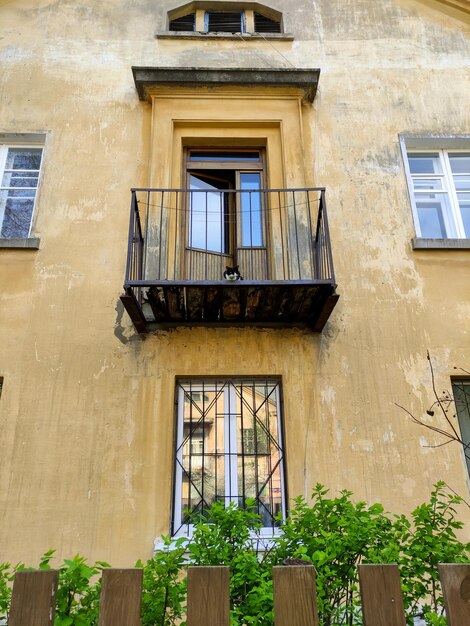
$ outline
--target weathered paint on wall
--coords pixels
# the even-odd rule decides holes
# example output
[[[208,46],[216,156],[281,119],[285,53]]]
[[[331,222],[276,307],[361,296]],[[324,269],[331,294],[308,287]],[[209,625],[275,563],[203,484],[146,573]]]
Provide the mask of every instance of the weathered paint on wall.
[[[174,386],[177,375],[282,375],[289,495],[308,494],[318,480],[334,490],[345,488],[368,500],[381,500],[389,510],[408,510],[426,497],[433,482],[443,478],[465,497],[469,487],[461,451],[454,445],[433,450],[425,445],[439,441],[409,421],[393,403],[397,402],[420,414],[432,400],[426,350],[431,350],[439,389],[449,388],[454,366],[469,367],[469,251],[411,251],[414,232],[398,133],[470,133],[468,77],[470,38],[468,21],[441,9],[441,3],[406,0],[271,1],[271,7],[283,11],[285,30],[294,34],[294,42],[192,41],[154,39],[157,31],[165,29],[165,13],[177,3],[114,0],[79,3],[74,0],[13,0],[0,3],[1,41],[0,132],[45,132],[46,144],[33,233],[41,238],[40,251],[0,249],[0,375],[5,377],[0,407],[2,559],[31,561],[52,545],[64,556],[77,552],[124,566],[151,554],[154,538],[169,529],[173,456]],[[322,336],[305,331],[201,328],[160,332],[141,340],[119,301],[125,269],[130,187],[150,184],[160,164],[158,128],[152,126],[152,106],[137,99],[130,66],[290,67],[321,67],[319,90],[313,105],[301,105],[302,140],[293,156],[305,169],[308,184],[325,185],[340,300]]]

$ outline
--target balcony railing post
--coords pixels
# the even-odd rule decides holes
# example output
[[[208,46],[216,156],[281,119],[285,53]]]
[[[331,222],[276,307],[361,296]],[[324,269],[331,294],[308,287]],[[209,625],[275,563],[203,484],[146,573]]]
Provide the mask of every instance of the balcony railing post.
[[[136,206],[137,203],[136,198],[136,192],[132,190],[131,206],[130,217],[129,229],[128,242],[128,250],[126,267],[125,282],[126,283],[131,280],[132,264],[133,251],[134,229]]]
[[[323,217],[325,238],[325,242],[327,255],[328,271],[328,277],[326,278],[332,279],[335,284],[334,267],[333,262],[330,237],[326,204],[325,192],[324,188],[321,192],[321,196],[323,209]]]

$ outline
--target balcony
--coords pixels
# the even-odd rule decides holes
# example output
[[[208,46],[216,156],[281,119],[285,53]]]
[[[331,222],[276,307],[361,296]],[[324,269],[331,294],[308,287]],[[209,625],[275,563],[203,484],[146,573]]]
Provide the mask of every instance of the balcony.
[[[127,266],[122,301],[137,331],[143,334],[161,328],[180,326],[232,326],[307,327],[316,332],[321,332],[337,301],[336,287],[328,225],[324,188],[274,189],[243,189],[217,190],[204,188],[176,189],[132,189]],[[224,278],[224,269],[238,265],[241,279],[233,282]]]

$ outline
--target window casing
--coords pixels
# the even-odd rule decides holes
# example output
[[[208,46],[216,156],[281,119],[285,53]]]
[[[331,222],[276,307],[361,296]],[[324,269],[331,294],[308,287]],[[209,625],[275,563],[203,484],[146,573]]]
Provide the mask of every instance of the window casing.
[[[254,509],[260,515],[265,533],[273,533],[279,524],[278,515],[285,516],[284,460],[282,434],[280,382],[272,379],[241,379],[235,380],[178,381],[176,388],[177,415],[173,518],[172,531],[173,536],[189,535],[192,531],[193,516],[203,515],[215,501],[222,501],[227,506],[232,503],[243,508],[250,498],[255,502]]]
[[[408,149],[407,154],[407,164],[409,184],[416,230],[418,237],[434,239],[470,239],[470,150],[444,150]]]
[[[185,9],[176,9],[170,12],[168,20],[169,30],[175,32],[193,32],[234,34],[239,33],[258,34],[282,34],[281,14],[266,6],[266,13],[256,11],[251,8],[240,8],[240,3],[231,3],[221,9],[206,8],[208,4],[197,2]]]
[[[466,461],[468,473],[470,477],[470,379],[453,379],[452,384],[455,406],[460,428],[461,437],[463,444],[463,450]]]
[[[7,239],[25,239],[29,237],[33,218],[43,151],[42,147],[35,145],[0,145],[0,238]]]

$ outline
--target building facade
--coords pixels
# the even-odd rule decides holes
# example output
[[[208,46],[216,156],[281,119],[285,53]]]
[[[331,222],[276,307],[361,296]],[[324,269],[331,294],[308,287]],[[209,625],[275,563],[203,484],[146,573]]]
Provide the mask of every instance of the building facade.
[[[335,492],[349,488],[359,500],[381,501],[388,511],[408,511],[426,498],[436,480],[444,480],[466,499],[470,485],[464,449],[457,443],[432,448],[444,440],[411,420],[398,404],[433,424],[443,418],[425,414],[434,399],[427,350],[431,356],[437,391],[456,389],[459,419],[451,417],[465,442],[470,431],[469,397],[470,241],[470,3],[465,0],[308,0],[258,2],[92,1],[11,0],[1,3],[0,189],[0,372],[2,560],[31,562],[52,546],[64,557],[77,552],[121,567],[151,555],[157,537],[191,533],[187,510],[201,511],[215,500],[239,503],[253,497],[268,535],[296,495],[308,496],[318,481]]]

